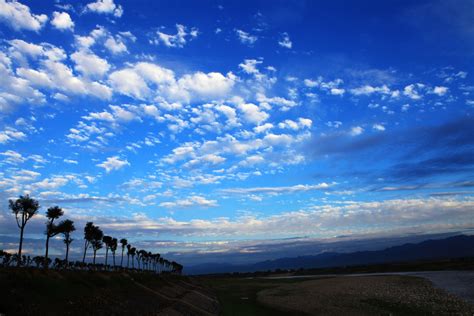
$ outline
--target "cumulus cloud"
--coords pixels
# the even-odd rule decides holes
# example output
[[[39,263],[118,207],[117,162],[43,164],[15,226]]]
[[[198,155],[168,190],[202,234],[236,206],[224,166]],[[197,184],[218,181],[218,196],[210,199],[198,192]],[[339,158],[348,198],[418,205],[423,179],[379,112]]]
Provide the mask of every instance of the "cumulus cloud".
[[[174,72],[170,70],[155,64],[142,62],[137,64],[132,67],[115,71],[109,76],[109,80],[113,88],[120,93],[138,99],[153,99],[157,97],[166,98],[171,102],[182,101],[188,102],[193,99],[206,100],[222,97],[226,95],[233,87],[237,79],[235,75],[230,72],[225,75],[217,72],[204,73],[199,71],[191,74],[184,74],[181,78],[176,78]]]
[[[56,28],[60,30],[72,30],[74,27],[74,23],[71,18],[69,14],[66,12],[55,12],[57,11],[53,12],[53,19],[51,20],[51,24]]]
[[[258,37],[256,35],[252,35],[249,33],[239,29],[236,29],[235,31],[238,38],[241,43],[244,44],[251,46],[258,40]]]
[[[71,54],[71,58],[74,62],[76,64],[75,69],[77,71],[88,77],[102,77],[110,68],[110,66],[106,60],[99,57],[91,52],[79,51]]]
[[[86,9],[88,11],[97,13],[102,14],[113,14],[113,16],[117,17],[121,17],[123,13],[123,9],[121,5],[114,4],[114,0],[97,0],[96,2],[92,2],[87,4]]]
[[[178,200],[171,202],[163,202],[159,204],[159,206],[170,209],[171,208],[181,208],[204,207],[217,207],[218,205],[216,200],[209,200],[204,197],[196,195],[194,195],[187,198]]]
[[[262,110],[256,105],[251,103],[243,103],[238,105],[239,110],[242,112],[244,120],[249,123],[254,124],[259,124],[269,118],[269,114]]]
[[[285,48],[290,49],[292,48],[292,41],[291,41],[289,36],[288,33],[283,33],[281,38],[278,42],[279,45]]]
[[[442,96],[446,94],[448,91],[448,87],[441,86],[437,86],[433,89],[432,93],[438,95],[438,96]]]
[[[39,15],[31,13],[29,7],[17,1],[0,0],[0,21],[5,23],[12,28],[16,30],[23,30],[38,31],[44,26],[48,19],[48,17],[44,14],[39,14]]]
[[[356,127],[352,127],[349,133],[352,136],[356,136],[361,135],[364,131],[364,129],[360,126],[354,126]]]
[[[111,172],[112,171],[121,169],[126,166],[130,166],[130,163],[126,160],[121,160],[118,156],[114,156],[112,157],[108,157],[105,161],[101,163],[96,165],[97,166],[105,169],[107,173]]]
[[[386,128],[381,124],[375,124],[372,126],[374,130],[381,131],[385,131]]]
[[[173,35],[169,34],[159,31],[156,32],[157,37],[152,40],[152,43],[157,44],[157,45],[162,44],[168,47],[175,47],[180,48],[184,47],[189,40],[195,39],[198,35],[198,28],[193,28],[188,32],[186,26],[180,24],[176,24],[177,33]]]

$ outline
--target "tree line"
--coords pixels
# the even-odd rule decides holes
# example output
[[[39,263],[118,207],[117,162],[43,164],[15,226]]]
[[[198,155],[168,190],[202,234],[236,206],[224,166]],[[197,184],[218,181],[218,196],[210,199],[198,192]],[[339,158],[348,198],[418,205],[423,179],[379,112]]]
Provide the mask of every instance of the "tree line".
[[[33,257],[22,255],[24,230],[29,220],[37,214],[40,208],[39,202],[28,195],[24,195],[15,200],[9,200],[9,208],[15,216],[16,222],[20,232],[19,248],[17,254],[13,254],[0,250],[0,262],[2,266],[35,266],[39,268],[74,269],[109,270],[130,269],[136,271],[152,271],[156,273],[181,273],[184,266],[174,261],[170,261],[164,258],[158,253],[154,253],[134,247],[124,238],[118,239],[104,234],[102,230],[92,222],[87,222],[84,228],[84,245],[82,261],[69,262],[69,255],[70,246],[74,239],[70,236],[76,229],[72,220],[67,219],[57,222],[64,214],[63,210],[58,206],[49,207],[46,212],[45,247],[45,255]],[[62,235],[65,246],[65,259],[56,258],[53,262],[49,257],[49,240],[58,235]],[[105,246],[105,263],[96,263],[97,252]],[[92,263],[85,263],[88,249],[93,250],[93,258]],[[120,243],[120,266],[116,262],[116,254]],[[112,264],[108,263],[109,251],[112,257]],[[124,253],[126,257],[126,265],[124,265]]]

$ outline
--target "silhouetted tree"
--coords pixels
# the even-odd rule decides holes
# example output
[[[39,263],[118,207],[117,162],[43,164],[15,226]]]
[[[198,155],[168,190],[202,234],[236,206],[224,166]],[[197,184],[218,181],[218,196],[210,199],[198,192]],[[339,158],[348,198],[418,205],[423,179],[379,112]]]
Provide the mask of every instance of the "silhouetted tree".
[[[108,252],[112,241],[112,237],[110,236],[103,236],[102,241],[105,245],[106,250],[105,265],[107,269],[108,256]]]
[[[75,225],[74,227],[74,222],[68,219],[66,219],[59,224],[57,228],[63,236],[63,242],[65,243],[66,247],[66,254],[65,259],[66,265],[68,262],[68,257],[70,244],[71,244],[73,240],[71,237],[71,233],[76,230]]]
[[[102,243],[103,236],[103,232],[98,226],[94,226],[92,234],[92,238],[91,243],[93,250],[94,254],[93,255],[93,264],[95,265],[97,251],[103,247],[103,241]]]
[[[134,258],[136,254],[136,248],[134,247],[133,246],[130,250],[130,254],[132,258],[132,269],[134,269]]]
[[[131,253],[131,248],[132,248],[130,244],[127,244],[127,268],[129,268],[129,260]]]
[[[93,225],[93,222],[87,222],[85,227],[84,228],[84,241],[85,239],[84,247],[84,251],[82,263],[83,262],[84,264],[86,255],[87,250],[91,245],[94,235],[94,231],[96,226]]]
[[[113,257],[113,264],[114,270],[116,265],[115,260],[115,255],[118,245],[118,240],[115,238],[113,238],[110,244],[110,249],[112,253]]]
[[[59,233],[59,232],[55,224],[54,225],[54,220],[58,219],[60,217],[64,214],[63,210],[57,206],[55,206],[47,209],[46,216],[49,219],[46,223],[46,228],[45,235],[46,233],[45,258],[44,263],[48,262],[47,261],[49,249],[49,241],[51,237],[53,237]],[[44,265],[45,269],[49,266]]]
[[[122,250],[121,255],[121,261],[120,266],[123,267],[123,258],[125,247],[128,246],[128,242],[127,239],[122,238],[120,241],[121,246]]]
[[[15,201],[9,199],[9,207],[11,211],[15,214],[16,221],[18,226],[20,230],[20,236],[19,249],[18,254],[19,260],[17,260],[17,266],[21,266],[21,257],[23,241],[24,229],[27,223],[33,216],[37,214],[38,210],[40,207],[38,201],[29,197],[28,193],[26,196],[21,196]]]

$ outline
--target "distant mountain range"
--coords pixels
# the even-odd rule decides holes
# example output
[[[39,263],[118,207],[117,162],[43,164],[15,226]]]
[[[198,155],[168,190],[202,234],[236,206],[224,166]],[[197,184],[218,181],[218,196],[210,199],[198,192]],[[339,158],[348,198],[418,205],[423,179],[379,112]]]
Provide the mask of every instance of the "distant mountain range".
[[[468,257],[474,257],[474,236],[463,235],[459,235],[443,239],[429,240],[414,244],[409,243],[380,250],[372,251],[364,251],[348,253],[334,253],[327,252],[316,255],[303,256],[288,258],[281,258],[273,260],[269,260],[247,265],[236,265],[221,263],[211,263],[192,266],[186,268],[184,273],[191,274],[226,273],[231,272],[249,272],[273,270],[278,269],[321,268],[384,263],[404,262],[418,260],[438,259]]]

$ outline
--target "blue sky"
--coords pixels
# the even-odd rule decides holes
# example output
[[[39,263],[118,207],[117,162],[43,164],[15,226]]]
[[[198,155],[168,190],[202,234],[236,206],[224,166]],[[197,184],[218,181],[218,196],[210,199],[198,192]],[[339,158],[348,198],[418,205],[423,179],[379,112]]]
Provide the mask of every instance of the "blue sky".
[[[0,248],[16,249],[17,227],[7,208],[8,199],[27,193],[38,199],[43,209],[56,204],[65,209],[65,216],[74,220],[79,228],[74,237],[80,241],[83,223],[94,220],[109,235],[128,238],[132,243],[192,263],[194,259],[213,261],[214,256],[248,258],[293,240],[300,245],[331,242],[339,238],[360,239],[471,231],[474,225],[473,172],[474,102],[473,59],[474,51],[473,3],[469,1],[364,1],[352,4],[342,1],[252,1],[246,2],[202,1],[0,1]],[[35,253],[42,242],[44,216],[39,214],[27,227],[27,252]],[[81,243],[77,242],[72,252],[79,253]]]

